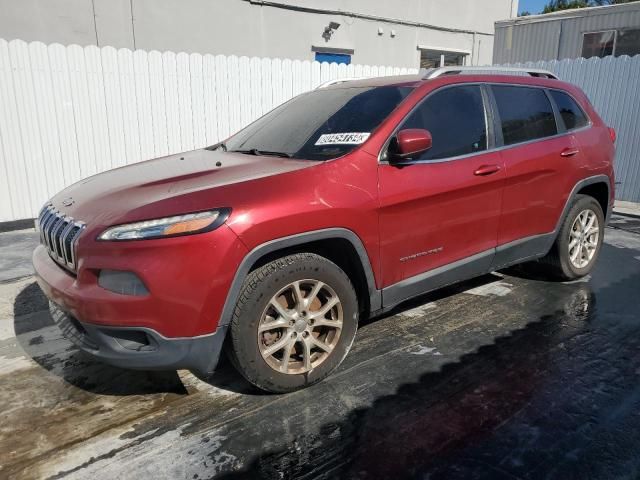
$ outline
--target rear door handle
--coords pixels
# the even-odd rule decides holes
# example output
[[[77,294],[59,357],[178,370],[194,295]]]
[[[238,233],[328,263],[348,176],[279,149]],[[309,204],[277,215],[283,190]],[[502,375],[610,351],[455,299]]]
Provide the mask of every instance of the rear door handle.
[[[570,157],[575,155],[579,153],[579,150],[575,148],[565,148],[560,154],[560,156],[565,157]]]
[[[497,165],[483,165],[479,167],[474,171],[474,175],[479,176],[485,176],[490,175],[499,171],[501,166]]]

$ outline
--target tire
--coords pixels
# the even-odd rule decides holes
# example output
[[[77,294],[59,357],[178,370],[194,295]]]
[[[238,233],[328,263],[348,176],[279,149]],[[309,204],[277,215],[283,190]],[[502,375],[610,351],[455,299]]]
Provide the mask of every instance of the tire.
[[[559,231],[558,235],[550,252],[539,261],[543,267],[543,271],[553,277],[563,281],[574,280],[585,276],[591,272],[599,255],[604,235],[605,218],[601,206],[593,197],[585,195],[577,195],[573,201]],[[585,236],[575,238],[578,232],[573,232],[575,227],[582,228],[576,224],[579,216],[583,219],[592,217],[585,217],[584,212],[591,212],[595,216],[594,225],[597,230],[596,235],[589,235],[584,242],[590,244],[586,247],[590,252],[592,246],[593,254],[580,254],[580,259],[572,260],[570,253],[570,242],[575,240],[579,243]],[[576,250],[571,250],[574,254]]]
[[[355,337],[358,321],[358,302],[355,291],[346,273],[328,259],[312,253],[297,253],[275,260],[251,272],[244,282],[230,325],[230,337],[227,347],[228,356],[238,371],[253,385],[268,392],[279,393],[291,392],[311,385],[323,379],[338,367],[349,351]]]

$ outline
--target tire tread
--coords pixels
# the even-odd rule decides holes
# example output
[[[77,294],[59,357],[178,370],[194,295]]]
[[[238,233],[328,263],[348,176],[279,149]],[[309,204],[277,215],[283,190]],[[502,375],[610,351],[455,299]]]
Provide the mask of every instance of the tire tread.
[[[230,324],[230,337],[227,344],[226,353],[236,370],[250,383],[263,390],[280,393],[294,390],[297,388],[286,388],[267,379],[259,377],[256,369],[247,368],[238,357],[239,344],[242,340],[243,330],[244,313],[247,309],[248,304],[253,298],[256,292],[264,282],[268,281],[275,275],[294,265],[308,262],[323,263],[342,276],[351,291],[353,298],[357,298],[352,283],[344,271],[328,259],[313,253],[302,252],[288,255],[274,260],[250,272],[244,282],[239,296],[235,306]],[[334,369],[328,369],[324,373],[316,376],[313,381],[305,385],[306,386],[316,383],[327,377]]]

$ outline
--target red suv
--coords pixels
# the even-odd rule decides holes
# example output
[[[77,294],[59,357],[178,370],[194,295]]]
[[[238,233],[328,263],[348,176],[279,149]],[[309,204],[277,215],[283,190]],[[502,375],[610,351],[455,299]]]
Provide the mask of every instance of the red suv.
[[[557,279],[572,280],[590,273],[599,252],[614,197],[614,132],[605,125],[580,89],[560,81],[548,72],[527,70],[528,75],[485,74],[443,67],[421,76],[376,78],[337,83],[300,95],[275,109],[224,142],[205,149],[129,165],[82,180],[54,197],[38,215],[42,241],[32,256],[39,284],[51,302],[52,315],[67,337],[92,356],[119,367],[150,369],[192,369],[207,374],[214,370],[223,346],[240,373],[252,384],[272,392],[291,391],[320,381],[339,365],[353,344],[359,318],[375,316],[427,291],[511,265],[537,260]]]

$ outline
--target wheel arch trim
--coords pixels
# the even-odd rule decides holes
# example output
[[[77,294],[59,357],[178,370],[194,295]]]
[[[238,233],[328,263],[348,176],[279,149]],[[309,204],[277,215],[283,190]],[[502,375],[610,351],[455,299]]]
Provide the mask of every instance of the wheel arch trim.
[[[610,179],[607,175],[601,174],[582,179],[576,183],[568,196],[561,214],[556,224],[554,231],[554,235],[553,240],[559,234],[560,230],[573,201],[578,194],[579,191],[584,187],[598,183],[605,183],[607,187],[607,199],[609,199],[611,192],[611,186]],[[607,211],[603,212],[605,216],[605,227],[608,222],[612,209],[607,206]],[[609,204],[608,200],[607,204]]]
[[[353,246],[360,260],[367,284],[371,312],[381,309],[382,299],[381,291],[377,289],[372,267],[366,250],[363,243],[356,233],[346,228],[329,228],[320,230],[305,232],[268,241],[253,248],[243,259],[237,269],[227,294],[217,327],[226,326],[230,323],[237,300],[244,281],[253,265],[263,257],[278,250],[302,245],[313,242],[322,240],[341,239],[346,240]]]

